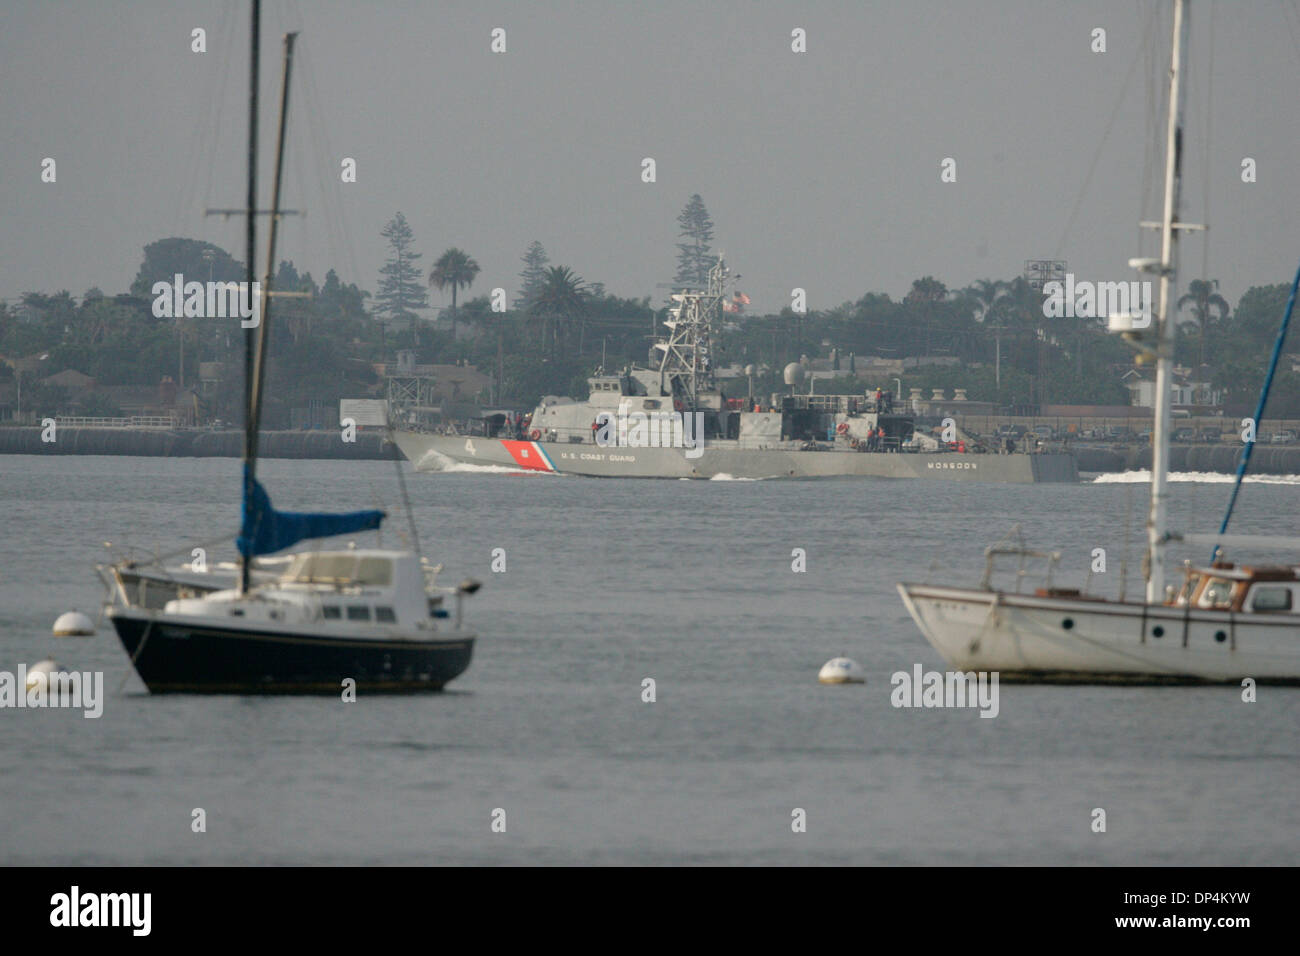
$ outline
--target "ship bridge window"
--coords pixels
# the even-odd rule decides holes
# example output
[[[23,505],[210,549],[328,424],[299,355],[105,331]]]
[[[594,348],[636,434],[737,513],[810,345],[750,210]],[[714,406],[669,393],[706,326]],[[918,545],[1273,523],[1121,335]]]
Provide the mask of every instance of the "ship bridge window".
[[[396,618],[394,611],[391,607],[379,606],[375,606],[375,618],[377,622],[384,623],[396,623]]]
[[[1255,588],[1252,593],[1251,609],[1255,611],[1271,612],[1276,611],[1289,611],[1292,607],[1292,597],[1291,588],[1284,586],[1261,586]]]
[[[339,605],[324,605],[322,608],[322,615],[324,619],[340,619],[341,614]]]
[[[1227,607],[1231,605],[1231,599],[1233,585],[1231,581],[1221,578],[1214,578],[1206,586],[1200,602],[1202,607]]]
[[[369,607],[364,605],[351,605],[347,607],[347,619],[354,621],[369,621],[371,616]]]

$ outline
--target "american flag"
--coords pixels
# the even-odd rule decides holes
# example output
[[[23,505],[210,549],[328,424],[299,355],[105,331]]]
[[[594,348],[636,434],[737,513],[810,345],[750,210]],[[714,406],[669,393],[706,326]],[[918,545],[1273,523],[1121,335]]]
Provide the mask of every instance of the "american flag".
[[[750,304],[750,298],[739,290],[734,293],[733,300],[729,303],[724,303],[724,311],[732,313],[738,313],[742,311],[744,306]]]

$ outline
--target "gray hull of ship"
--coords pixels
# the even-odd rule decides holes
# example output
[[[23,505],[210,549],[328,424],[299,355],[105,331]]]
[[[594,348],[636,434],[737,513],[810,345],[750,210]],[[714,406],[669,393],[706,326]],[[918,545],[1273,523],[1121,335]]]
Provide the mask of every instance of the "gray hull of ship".
[[[1012,483],[1075,482],[1079,478],[1073,455],[1066,454],[868,453],[832,450],[816,451],[705,446],[698,457],[690,458],[684,448],[604,448],[591,443],[523,442],[479,437],[434,435],[397,431],[394,439],[405,456],[420,470],[443,470],[449,462],[601,477],[710,479],[717,477],[757,479],[859,476]]]

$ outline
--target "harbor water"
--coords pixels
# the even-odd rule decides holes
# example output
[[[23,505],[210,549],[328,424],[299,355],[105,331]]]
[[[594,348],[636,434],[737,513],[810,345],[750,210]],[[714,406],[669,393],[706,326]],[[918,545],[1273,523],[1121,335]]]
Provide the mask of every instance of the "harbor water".
[[[0,708],[0,863],[73,864],[1294,864],[1300,849],[1300,688],[1259,687],[1253,703],[1236,687],[1000,686],[997,717],[984,719],[977,708],[898,708],[891,704],[891,674],[945,668],[906,614],[894,586],[902,579],[975,584],[983,570],[983,549],[1019,523],[1028,544],[1062,552],[1057,584],[1114,594],[1126,563],[1131,594],[1137,594],[1147,485],[1118,475],[1074,485],[997,485],[863,479],[744,481],[605,480],[468,470],[405,476],[420,544],[448,583],[474,576],[485,585],[466,607],[480,634],[472,666],[442,694],[396,697],[149,696],[105,620],[94,638],[52,638],[51,622],[70,608],[97,615],[103,592],[93,565],[130,549],[139,555],[187,550],[233,534],[238,519],[239,463],[227,459],[0,456],[0,672],[53,655],[71,670],[104,672],[103,716],[89,720],[78,710]],[[393,462],[265,460],[259,473],[277,507],[291,509],[389,508],[384,545],[407,545],[411,536]],[[1245,487],[1232,530],[1276,535],[1300,533],[1300,486],[1279,477]],[[1173,485],[1172,527],[1216,530],[1230,487],[1216,476]],[[824,686],[815,679],[823,662],[842,654],[863,665],[865,685]],[[230,544],[209,549],[209,562],[233,555]],[[1102,548],[1106,571],[1088,573]]]

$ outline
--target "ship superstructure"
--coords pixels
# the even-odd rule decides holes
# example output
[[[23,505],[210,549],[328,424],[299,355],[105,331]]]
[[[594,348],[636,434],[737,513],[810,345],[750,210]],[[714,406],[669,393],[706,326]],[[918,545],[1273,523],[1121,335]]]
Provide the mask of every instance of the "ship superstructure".
[[[436,470],[455,462],[611,477],[713,478],[817,477],[854,475],[1022,482],[1078,480],[1072,454],[1001,454],[955,435],[946,441],[917,429],[913,414],[894,407],[893,397],[884,391],[825,395],[796,393],[799,366],[787,366],[785,378],[791,392],[766,396],[728,395],[717,380],[714,329],[728,296],[729,272],[721,257],[710,271],[705,290],[673,293],[663,336],[651,346],[648,363],[590,376],[587,399],[545,395],[530,414],[513,423],[498,415],[484,421],[478,434],[439,434],[400,428],[394,432],[397,445],[418,468]]]

